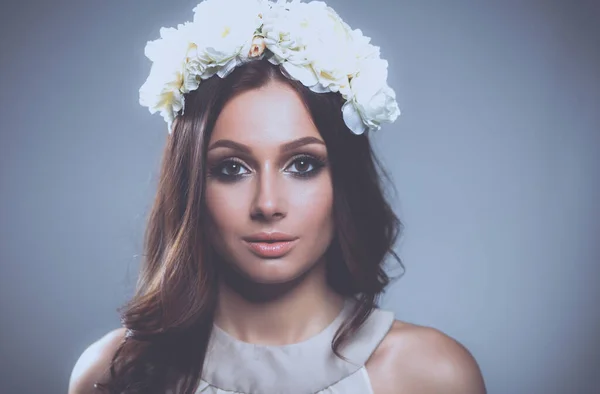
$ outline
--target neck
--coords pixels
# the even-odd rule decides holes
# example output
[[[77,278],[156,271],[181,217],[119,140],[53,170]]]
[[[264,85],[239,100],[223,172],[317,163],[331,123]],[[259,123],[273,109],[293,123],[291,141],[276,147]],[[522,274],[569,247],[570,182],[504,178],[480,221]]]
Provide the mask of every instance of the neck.
[[[231,281],[220,281],[218,299],[214,322],[220,328],[241,341],[263,345],[282,345],[301,342],[315,335],[324,329],[339,315],[344,302],[344,297],[334,292],[326,283],[325,264],[320,263],[305,275],[292,283],[272,285],[246,283],[242,291],[239,287],[241,283],[234,281],[238,286],[233,287]]]

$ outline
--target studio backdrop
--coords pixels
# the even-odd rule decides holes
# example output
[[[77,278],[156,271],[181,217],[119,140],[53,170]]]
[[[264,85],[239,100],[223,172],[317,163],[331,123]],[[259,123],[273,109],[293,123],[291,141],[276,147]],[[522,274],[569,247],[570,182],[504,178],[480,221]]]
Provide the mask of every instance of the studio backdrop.
[[[389,61],[389,83],[396,91],[402,116],[372,136],[374,144],[395,185],[394,206],[404,224],[404,233],[396,248],[406,270],[383,297],[382,306],[395,312],[398,319],[438,328],[464,344],[479,362],[490,394],[598,394],[600,361],[600,210],[600,8],[597,1],[468,1],[328,0],[350,26],[359,26],[382,50],[382,57]],[[143,52],[146,42],[158,38],[158,29],[191,19],[195,1],[138,0],[74,1],[3,2],[0,23],[0,394],[65,393],[74,363],[87,346],[120,323],[116,309],[131,296],[139,266],[144,226],[154,194],[166,131],[164,121],[138,104],[138,90],[151,67]],[[390,261],[390,274],[403,273]]]

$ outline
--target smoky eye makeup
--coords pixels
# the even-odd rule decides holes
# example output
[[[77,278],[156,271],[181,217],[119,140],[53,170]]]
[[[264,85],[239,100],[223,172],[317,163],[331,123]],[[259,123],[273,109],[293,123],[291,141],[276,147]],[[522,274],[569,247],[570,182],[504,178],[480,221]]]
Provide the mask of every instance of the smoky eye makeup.
[[[327,164],[327,159],[320,155],[302,153],[293,156],[288,162],[284,171],[295,177],[302,179],[315,177],[320,173]]]
[[[248,165],[243,161],[236,157],[229,157],[218,160],[213,164],[209,164],[208,169],[207,176],[222,182],[234,182],[251,173]]]
[[[327,160],[326,156],[312,153],[299,153],[291,156],[285,163],[281,172],[298,179],[309,179],[318,175],[327,165]],[[210,178],[226,183],[230,183],[238,181],[252,174],[253,170],[246,162],[235,156],[231,156],[209,162],[207,176]]]

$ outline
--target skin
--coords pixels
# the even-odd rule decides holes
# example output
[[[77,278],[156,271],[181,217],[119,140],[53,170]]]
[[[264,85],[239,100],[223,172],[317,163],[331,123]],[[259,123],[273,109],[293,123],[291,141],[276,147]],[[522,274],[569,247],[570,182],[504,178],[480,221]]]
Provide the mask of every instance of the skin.
[[[206,206],[212,222],[212,241],[224,270],[220,287],[215,324],[242,340],[258,344],[277,345],[302,341],[320,331],[337,316],[344,300],[329,288],[326,282],[323,255],[333,236],[334,226],[332,215],[333,192],[330,172],[326,163],[327,151],[317,130],[299,97],[291,88],[280,82],[274,82],[262,88],[243,93],[231,99],[220,114],[209,142],[207,164],[211,172],[206,184]],[[365,365],[375,394],[441,393],[482,394],[486,392],[479,367],[467,349],[450,337],[435,329],[397,321]],[[71,378],[69,393],[87,393],[92,382],[105,379],[111,356],[125,333],[123,328],[109,333],[86,350],[75,365]],[[295,248],[281,259],[266,259],[253,255],[243,241],[243,237],[261,231],[283,231],[298,238]],[[301,178],[296,175],[316,168],[308,157],[318,157],[324,165],[310,177]],[[310,142],[284,152],[280,147],[303,138],[314,138]],[[233,181],[221,177],[222,173],[242,175]],[[226,140],[245,146],[242,152],[230,143],[218,142]],[[236,162],[222,166],[223,161],[235,158]]]
[[[264,344],[279,344],[299,341],[316,333],[338,314],[343,299],[331,290],[325,282],[325,262],[322,257],[333,238],[333,191],[325,144],[299,96],[287,85],[277,82],[258,89],[239,94],[227,103],[217,120],[208,145],[207,162],[206,206],[212,220],[211,232],[212,240],[222,259],[221,264],[231,269],[221,283],[215,323],[245,341]],[[266,259],[251,252],[242,238],[261,231],[280,231],[297,238],[295,247],[282,258]],[[232,146],[232,142],[244,146],[243,150]],[[296,144],[292,149],[282,149],[287,144]],[[315,313],[314,305],[325,305]]]

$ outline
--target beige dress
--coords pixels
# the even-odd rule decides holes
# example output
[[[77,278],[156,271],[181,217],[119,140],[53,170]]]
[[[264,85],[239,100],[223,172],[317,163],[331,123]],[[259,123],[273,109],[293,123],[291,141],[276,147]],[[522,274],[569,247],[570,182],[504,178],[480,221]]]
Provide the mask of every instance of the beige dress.
[[[342,394],[374,394],[365,367],[365,363],[392,326],[394,319],[393,312],[376,309],[346,346],[340,351],[349,361],[338,358],[331,350],[331,343],[336,331],[351,311],[354,301],[348,299],[339,315],[327,328],[309,339],[299,343],[281,346],[256,345],[238,340],[215,325],[211,338],[201,382],[195,394]]]

